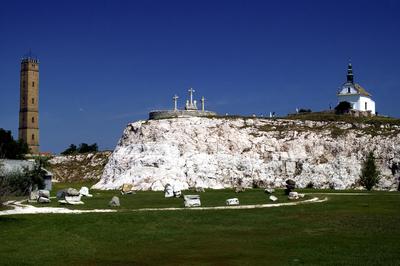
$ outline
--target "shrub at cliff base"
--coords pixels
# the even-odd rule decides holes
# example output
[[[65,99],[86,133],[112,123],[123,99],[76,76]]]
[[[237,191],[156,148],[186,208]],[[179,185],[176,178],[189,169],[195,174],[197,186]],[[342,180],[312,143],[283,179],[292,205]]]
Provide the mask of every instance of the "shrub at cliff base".
[[[379,175],[380,173],[377,169],[373,152],[370,152],[367,157],[366,161],[363,164],[360,180],[361,185],[363,186],[369,191],[378,183],[380,179]]]
[[[0,204],[5,201],[9,198],[13,196],[27,196],[32,189],[32,188],[36,187],[39,189],[44,189],[44,178],[43,180],[44,173],[40,165],[36,165],[32,170],[25,169],[22,171],[16,171],[5,173],[5,171],[2,171],[2,167],[0,164]]]

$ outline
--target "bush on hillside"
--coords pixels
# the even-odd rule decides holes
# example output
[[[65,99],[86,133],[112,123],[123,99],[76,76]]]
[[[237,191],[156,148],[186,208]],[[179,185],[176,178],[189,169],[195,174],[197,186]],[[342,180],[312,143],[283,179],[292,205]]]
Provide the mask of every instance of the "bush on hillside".
[[[313,111],[310,109],[306,109],[302,108],[300,109],[299,109],[298,113],[310,113]]]
[[[79,146],[78,150],[80,154],[81,153],[96,152],[98,151],[98,147],[97,143],[95,143],[91,145],[89,145],[85,143],[81,143]]]
[[[67,149],[60,153],[63,155],[69,155],[78,153],[77,146],[73,144],[71,144]]]

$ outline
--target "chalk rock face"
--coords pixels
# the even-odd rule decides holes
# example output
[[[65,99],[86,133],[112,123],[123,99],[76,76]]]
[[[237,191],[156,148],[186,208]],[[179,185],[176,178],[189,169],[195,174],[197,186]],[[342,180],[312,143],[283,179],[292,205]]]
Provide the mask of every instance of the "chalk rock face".
[[[400,162],[400,128],[395,125],[384,125],[350,124],[342,122],[321,122],[290,120],[276,120],[251,118],[206,118],[192,117],[157,120],[139,121],[128,125],[104,169],[101,179],[93,188],[100,189],[117,189],[125,183],[131,184],[139,190],[164,190],[165,185],[169,184],[186,189],[190,187],[197,187],[218,189],[222,188],[259,186],[264,185],[270,187],[284,187],[287,179],[296,181],[296,187],[333,188],[338,189],[359,188],[358,180],[361,173],[362,163],[369,151],[373,150],[382,178],[377,188],[388,189],[396,186],[396,175],[391,170],[392,165]]]

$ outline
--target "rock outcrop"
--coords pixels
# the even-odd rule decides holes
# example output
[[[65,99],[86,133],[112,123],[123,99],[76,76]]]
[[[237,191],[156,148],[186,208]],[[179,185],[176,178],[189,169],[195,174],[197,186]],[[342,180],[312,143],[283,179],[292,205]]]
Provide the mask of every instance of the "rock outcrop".
[[[100,189],[116,189],[126,183],[131,183],[138,190],[163,190],[167,183],[186,189],[190,187],[214,188],[267,186],[272,187],[284,187],[287,179],[293,179],[298,187],[331,188],[337,189],[360,188],[358,182],[363,161],[370,150],[374,151],[382,178],[377,188],[386,189],[397,187],[396,173],[391,170],[393,165],[398,165],[400,158],[400,127],[396,125],[375,125],[339,122],[322,122],[278,119],[238,118],[205,118],[193,117],[143,121],[139,121],[128,125],[104,169],[101,179],[93,188]]]
[[[66,181],[70,182],[72,181],[95,180],[99,180],[103,172],[104,167],[106,164],[111,153],[110,151],[105,151],[103,152],[91,153],[71,155],[65,155],[56,156],[49,160],[50,167],[49,168],[53,174],[53,179],[59,181]]]

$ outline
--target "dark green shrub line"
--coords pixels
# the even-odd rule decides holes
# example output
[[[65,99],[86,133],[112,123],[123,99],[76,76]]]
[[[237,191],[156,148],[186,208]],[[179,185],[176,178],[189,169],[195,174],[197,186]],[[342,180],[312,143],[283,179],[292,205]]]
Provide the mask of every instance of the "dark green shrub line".
[[[63,155],[69,155],[87,153],[92,152],[96,152],[98,151],[98,147],[97,143],[92,143],[94,144],[90,145],[86,143],[81,143],[78,148],[75,144],[71,144],[66,150],[61,153]]]

